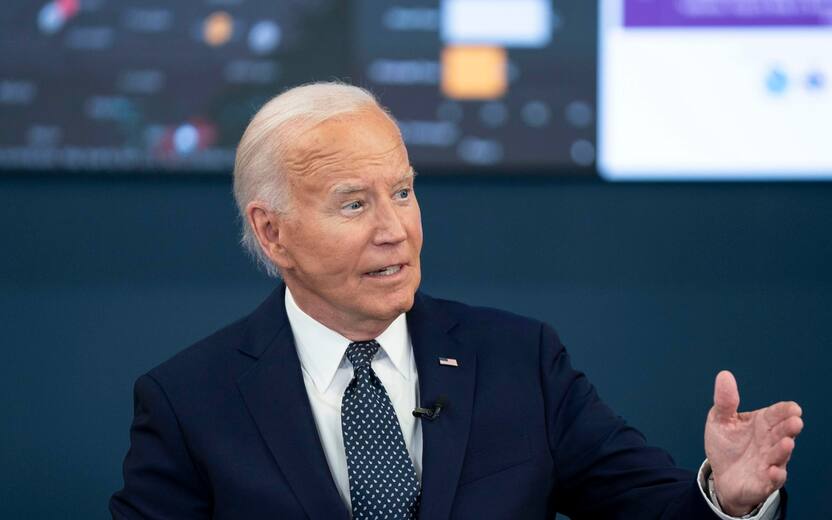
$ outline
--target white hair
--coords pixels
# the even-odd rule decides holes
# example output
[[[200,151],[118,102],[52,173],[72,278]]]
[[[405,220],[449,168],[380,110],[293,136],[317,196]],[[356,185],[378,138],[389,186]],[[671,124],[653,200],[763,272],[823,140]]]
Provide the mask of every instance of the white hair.
[[[283,159],[298,137],[315,126],[337,116],[358,112],[369,107],[377,107],[390,117],[370,92],[359,87],[337,82],[319,82],[291,88],[267,102],[254,116],[247,127],[237,148],[233,177],[234,195],[242,222],[242,245],[270,277],[280,277],[279,271],[262,249],[246,216],[246,206],[253,201],[262,201],[272,212],[285,213],[290,209],[291,199]]]

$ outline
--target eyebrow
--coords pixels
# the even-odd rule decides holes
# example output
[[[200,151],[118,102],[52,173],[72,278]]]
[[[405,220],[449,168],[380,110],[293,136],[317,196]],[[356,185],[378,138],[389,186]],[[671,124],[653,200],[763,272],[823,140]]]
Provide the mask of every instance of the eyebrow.
[[[356,184],[342,184],[335,187],[332,191],[336,194],[349,194],[362,191],[366,189],[365,186]]]
[[[412,179],[415,177],[416,173],[413,167],[411,167],[392,184],[395,185],[401,184],[401,183]]]
[[[346,194],[350,194],[366,190],[366,186],[362,184],[357,184],[346,183],[335,186],[332,191],[332,192],[339,195]],[[396,185],[408,180],[415,178],[416,173],[413,167],[409,167],[406,173],[399,177],[392,185]]]

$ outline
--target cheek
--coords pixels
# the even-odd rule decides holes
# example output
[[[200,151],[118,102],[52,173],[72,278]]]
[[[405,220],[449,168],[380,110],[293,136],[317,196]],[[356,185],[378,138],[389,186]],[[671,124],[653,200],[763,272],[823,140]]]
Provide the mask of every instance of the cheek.
[[[416,237],[414,241],[416,246],[416,254],[420,254],[423,242],[423,237],[421,224],[422,223],[418,222],[415,227],[414,233]]]
[[[416,248],[417,255],[421,250],[423,239],[423,235],[421,219],[419,206],[417,204],[408,225],[408,231]]]
[[[305,237],[304,260],[308,267],[307,271],[318,276],[337,278],[342,278],[358,272],[363,249],[366,243],[358,230],[320,230],[319,232]]]

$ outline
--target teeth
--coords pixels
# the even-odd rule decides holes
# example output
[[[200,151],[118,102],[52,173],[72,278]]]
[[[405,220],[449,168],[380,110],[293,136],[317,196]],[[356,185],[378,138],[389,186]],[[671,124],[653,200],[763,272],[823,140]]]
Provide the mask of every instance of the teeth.
[[[372,276],[388,276],[396,273],[400,271],[401,267],[400,265],[396,265],[392,266],[389,266],[383,269],[369,273]]]

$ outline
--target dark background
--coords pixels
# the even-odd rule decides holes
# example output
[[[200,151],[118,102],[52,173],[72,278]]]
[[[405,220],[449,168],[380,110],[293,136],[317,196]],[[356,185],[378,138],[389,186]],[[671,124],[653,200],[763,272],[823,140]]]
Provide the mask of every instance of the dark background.
[[[510,177],[420,177],[416,182],[424,220],[423,289],[435,295],[512,310],[551,322],[602,395],[621,414],[645,432],[650,442],[667,448],[681,465],[695,469],[703,459],[702,432],[716,371],[729,367],[739,380],[743,409],[755,408],[782,399],[796,399],[803,407],[806,426],[790,466],[791,518],[832,518],[829,382],[832,308],[831,184],[612,184],[521,175]],[[121,485],[120,464],[127,449],[132,407],[132,384],[136,377],[194,341],[250,311],[276,284],[257,272],[238,247],[238,228],[228,177],[37,176],[12,174],[0,178],[0,353],[0,519],[105,518],[108,496]]]

